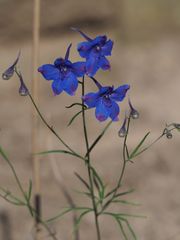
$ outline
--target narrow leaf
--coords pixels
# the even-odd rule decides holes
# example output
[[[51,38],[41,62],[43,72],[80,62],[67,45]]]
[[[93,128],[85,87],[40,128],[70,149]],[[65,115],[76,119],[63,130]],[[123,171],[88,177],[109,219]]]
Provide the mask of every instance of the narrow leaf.
[[[77,117],[81,114],[82,110],[78,112],[70,119],[70,120],[67,126],[70,126],[76,118]]]
[[[128,221],[127,219],[121,218],[121,220],[125,222],[128,228],[134,239],[135,240],[137,240],[136,234],[135,233]]]
[[[87,108],[87,106],[81,103],[74,103],[70,105],[65,107],[67,108],[71,108],[75,106],[80,106],[85,108],[86,110]]]
[[[134,158],[140,148],[148,136],[149,136],[150,132],[148,132],[139,143],[132,152],[129,157],[129,159],[130,159]]]
[[[28,201],[30,201],[32,193],[32,181],[30,179],[29,184],[29,188],[27,196]]]
[[[115,219],[119,226],[122,233],[122,235],[123,235],[125,240],[128,240],[128,238],[126,234],[126,231],[125,231],[121,222],[118,218],[115,217]]]
[[[124,200],[113,200],[112,203],[120,203],[130,205],[136,206],[140,206],[141,204],[128,201]]]
[[[120,196],[126,195],[131,193],[134,192],[134,189],[130,189],[130,190],[116,194],[114,197],[114,198],[118,198]]]
[[[112,122],[111,120],[105,127],[102,131],[94,141],[90,147],[87,153],[86,154],[86,158],[87,156],[92,150],[104,135],[107,130],[111,124]]]
[[[75,176],[85,185],[88,190],[90,190],[90,187],[88,183],[76,172],[75,171]]]
[[[80,214],[80,215],[76,221],[74,226],[74,230],[75,232],[78,228],[80,224],[83,217],[88,213],[94,210],[90,209],[88,210],[87,210]]]
[[[71,212],[72,211],[78,211],[89,210],[93,211],[92,210],[91,208],[81,207],[77,207],[73,208],[64,208],[66,209],[57,215],[45,221],[48,222],[46,223],[53,222],[59,219],[64,215],[67,213]]]

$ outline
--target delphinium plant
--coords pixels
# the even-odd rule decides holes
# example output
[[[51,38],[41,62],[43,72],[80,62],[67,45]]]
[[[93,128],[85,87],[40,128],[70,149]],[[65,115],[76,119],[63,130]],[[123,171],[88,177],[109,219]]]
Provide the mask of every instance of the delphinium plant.
[[[67,108],[72,108],[77,105],[81,108],[70,120],[68,125],[71,125],[78,118],[82,117],[82,126],[84,134],[85,149],[83,154],[78,152],[69,145],[46,120],[40,111],[22,77],[18,63],[20,52],[14,63],[2,74],[2,78],[6,80],[10,79],[15,73],[18,78],[20,83],[19,90],[20,95],[29,97],[39,116],[48,129],[54,134],[64,148],[56,150],[45,151],[38,154],[49,154],[54,153],[70,155],[82,161],[87,170],[88,178],[84,179],[78,172],[74,175],[81,181],[84,186],[83,195],[91,199],[91,206],[71,206],[61,210],[58,214],[44,221],[40,216],[38,221],[45,227],[53,239],[57,239],[57,237],[49,227],[49,223],[57,220],[61,218],[66,214],[73,211],[77,212],[77,216],[74,223],[74,232],[78,229],[83,217],[89,213],[93,213],[96,230],[97,240],[101,240],[101,231],[99,223],[101,216],[107,215],[115,220],[119,227],[121,234],[125,240],[131,239],[138,240],[129,220],[130,217],[143,217],[142,215],[130,214],[119,211],[112,211],[110,207],[114,204],[119,204],[136,205],[128,200],[128,195],[133,191],[132,189],[122,190],[123,182],[123,178],[126,171],[126,166],[134,161],[134,159],[147,150],[165,136],[169,139],[172,138],[172,133],[174,129],[180,131],[180,124],[174,123],[165,126],[160,136],[147,145],[145,142],[151,132],[146,133],[133,149],[129,148],[128,143],[129,131],[132,119],[139,119],[139,113],[133,106],[129,97],[128,101],[129,107],[126,112],[122,126],[117,131],[117,135],[123,139],[122,150],[122,167],[119,172],[119,176],[112,189],[109,189],[106,182],[100,175],[97,170],[93,165],[91,159],[92,152],[96,146],[102,139],[110,126],[113,127],[113,122],[118,121],[119,115],[123,118],[123,114],[120,115],[120,111],[119,103],[125,99],[126,95],[130,88],[129,84],[126,84],[114,87],[112,81],[108,86],[104,86],[102,81],[97,80],[95,76],[98,71],[103,70],[105,71],[110,69],[109,59],[107,59],[111,54],[113,47],[113,41],[109,39],[104,35],[91,38],[78,29],[74,28],[72,29],[79,34],[85,39],[77,45],[77,51],[83,60],[76,62],[70,61],[70,51],[73,44],[69,44],[64,58],[57,58],[53,64],[45,64],[39,67],[38,70],[46,80],[51,81],[52,90],[55,96],[60,95],[63,91],[73,98],[78,87],[81,88],[81,95],[78,102],[73,103]],[[32,191],[32,182],[30,181],[28,190],[25,190],[15,169],[12,163],[1,146],[0,151],[1,156],[7,163],[12,171],[15,180],[22,194],[21,198],[15,195],[3,187],[0,188],[0,196],[10,203],[19,206],[26,206],[33,218],[37,218],[37,213],[33,206],[31,201]],[[106,125],[99,134],[94,139],[91,143],[88,136],[86,111],[95,111],[95,121],[103,122],[107,121]],[[94,92],[86,92],[86,81],[91,81],[98,89]]]

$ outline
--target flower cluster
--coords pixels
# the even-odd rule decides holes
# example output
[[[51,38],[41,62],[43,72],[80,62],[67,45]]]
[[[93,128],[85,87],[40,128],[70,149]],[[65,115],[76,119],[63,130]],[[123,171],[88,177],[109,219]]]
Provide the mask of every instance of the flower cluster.
[[[105,71],[110,69],[110,64],[106,56],[110,56],[112,51],[113,45],[113,41],[109,39],[109,41],[105,35],[101,36],[98,36],[93,39],[89,37],[78,29],[74,28],[72,29],[76,31],[81,34],[85,41],[78,43],[77,50],[80,56],[86,60],[72,63],[69,59],[70,51],[72,44],[69,45],[64,58],[57,58],[54,62],[54,64],[45,64],[39,67],[38,70],[43,76],[47,80],[52,80],[52,89],[55,95],[57,95],[64,91],[71,96],[74,95],[78,87],[78,78],[85,77],[85,74],[92,79],[99,69],[101,69]],[[126,95],[126,93],[130,87],[130,86],[126,84],[119,87],[115,89],[114,86],[103,86],[95,80],[94,81],[98,88],[98,92],[93,93],[93,92],[85,94],[82,98],[84,103],[90,108],[96,108],[95,113],[96,118],[100,121],[105,121],[109,116],[113,121],[117,121],[120,109],[117,103],[122,101]]]

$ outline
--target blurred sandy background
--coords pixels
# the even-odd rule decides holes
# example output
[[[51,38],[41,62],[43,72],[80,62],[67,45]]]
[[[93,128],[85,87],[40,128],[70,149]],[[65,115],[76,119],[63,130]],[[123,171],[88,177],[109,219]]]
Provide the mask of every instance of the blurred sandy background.
[[[147,131],[152,131],[148,141],[150,142],[160,134],[166,123],[176,122],[180,121],[179,107],[180,45],[180,1],[176,0],[102,0],[96,1],[74,0],[42,0],[41,13],[41,27],[40,63],[50,63],[59,56],[64,56],[67,45],[72,41],[74,48],[71,54],[73,61],[80,59],[75,49],[77,43],[83,39],[69,29],[72,25],[78,27],[88,34],[93,37],[100,34],[105,34],[115,42],[111,60],[112,72],[99,72],[96,77],[105,83],[117,85],[127,83],[131,85],[130,95],[134,105],[142,115],[138,121],[133,121],[129,141],[130,149],[144,136]],[[135,188],[136,192],[130,195],[129,199],[142,203],[141,207],[130,207],[128,212],[146,215],[148,219],[130,219],[139,240],[180,240],[180,195],[179,186],[180,178],[179,145],[180,137],[177,132],[171,140],[163,139],[150,150],[135,160],[134,164],[129,164],[124,179],[124,188]],[[13,162],[25,187],[32,176],[32,167],[30,153],[31,104],[28,98],[18,96],[18,80],[14,78],[9,81],[1,81],[0,88],[0,143],[4,148]],[[0,0],[0,70],[1,74],[15,58],[19,49],[21,49],[22,55],[20,61],[21,70],[27,85],[31,87],[31,77],[32,1],[14,0]],[[62,182],[67,188],[78,206],[91,204],[88,200],[75,192],[74,190],[83,187],[74,175],[75,170],[86,178],[86,170],[84,166],[79,160],[60,155],[41,157],[42,194],[43,198],[43,214],[45,218],[50,217],[60,212],[62,207],[67,206],[66,200],[54,177],[51,165],[52,158],[57,159]],[[50,84],[40,77],[39,105],[42,112],[53,126],[74,149],[83,152],[81,119],[76,120],[72,126],[67,128],[68,119],[73,115],[74,109],[68,110],[64,107],[78,99],[78,91],[75,99],[64,94],[54,97],[50,88]],[[103,141],[96,147],[92,156],[94,164],[110,189],[115,182],[121,169],[122,140],[116,136],[124,116],[124,109],[128,106],[125,100],[121,105],[122,113],[120,121],[112,125],[105,136]],[[26,209],[13,207],[0,198],[1,240],[31,240],[33,223]],[[39,122],[39,151],[44,150],[61,148],[59,141]],[[123,239],[116,224],[110,218],[101,218],[101,224],[103,240],[112,240]],[[54,225],[58,233],[59,239],[68,240],[72,239],[71,229],[72,225],[72,218],[71,213]],[[0,185],[18,194],[12,175],[7,166],[1,158],[0,177]],[[80,239],[86,240],[95,239],[92,214],[86,216],[80,228]],[[93,109],[88,114],[90,142],[92,141],[104,125],[95,121]],[[123,206],[119,205],[116,210],[124,212]],[[95,87],[88,81],[88,90]],[[6,224],[9,218],[10,227]],[[42,239],[48,239],[44,234]]]

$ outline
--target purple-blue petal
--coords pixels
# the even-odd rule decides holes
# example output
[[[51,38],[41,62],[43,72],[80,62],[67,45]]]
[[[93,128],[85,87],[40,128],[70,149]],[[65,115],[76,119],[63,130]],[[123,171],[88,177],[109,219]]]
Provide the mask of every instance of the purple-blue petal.
[[[83,96],[82,95],[82,99],[83,99],[85,104],[90,108],[92,108],[96,106],[98,99],[99,96],[98,93],[92,93],[92,92],[87,94]]]
[[[105,45],[101,47],[101,51],[102,55],[106,56],[110,56],[111,54],[111,53],[113,46],[113,41],[109,40],[105,43]]]
[[[79,53],[82,58],[87,58],[89,55],[91,51],[92,45],[92,43],[90,42],[82,42],[78,44],[77,49]]]
[[[62,85],[62,81],[60,80],[55,80],[57,81],[53,81],[52,85],[52,89],[55,95],[59,95],[63,90]]]
[[[100,98],[96,106],[96,109],[95,114],[97,119],[101,122],[106,120],[109,116],[109,108],[106,107],[104,103],[102,98]]]
[[[73,95],[74,95],[76,90],[77,90],[78,85],[78,81],[76,77],[72,72],[68,72],[66,76],[65,74],[63,81],[62,82],[62,87],[65,92],[72,96]]]
[[[77,28],[72,27],[71,29],[80,33],[82,37],[83,36],[87,41],[91,41],[93,40],[89,37],[83,32]]]
[[[114,90],[110,97],[112,97],[110,98],[116,101],[121,101],[125,98],[127,90],[128,91],[130,87],[128,84],[124,84],[126,85],[123,85]]]
[[[65,56],[65,60],[68,60],[70,52],[70,51],[72,44],[72,43],[68,46]]]
[[[86,70],[86,63],[84,62],[76,62],[72,64],[72,70],[74,74],[78,77],[81,77],[85,74]]]
[[[89,57],[86,62],[86,74],[91,77],[93,77],[96,73],[100,67],[99,64],[99,53],[96,53],[92,51],[90,55],[89,56]]]
[[[104,35],[102,36],[98,36],[94,39],[92,41],[93,47],[94,45],[98,45],[102,46],[106,43],[107,39],[108,38]]]
[[[101,68],[101,69],[105,70],[109,70],[110,68],[110,64],[108,60],[103,56],[101,56],[99,61],[99,65]]]
[[[112,101],[112,104],[110,108],[110,114],[109,115],[113,122],[114,121],[118,121],[119,120],[118,117],[120,110],[119,106],[118,105],[115,101]]]
[[[54,62],[55,67],[60,67],[62,63],[63,64],[64,63],[64,59],[62,58],[57,58]]]
[[[43,76],[46,80],[60,80],[60,73],[59,69],[54,66],[55,65],[50,64],[46,64],[41,66],[38,68],[38,70]]]

